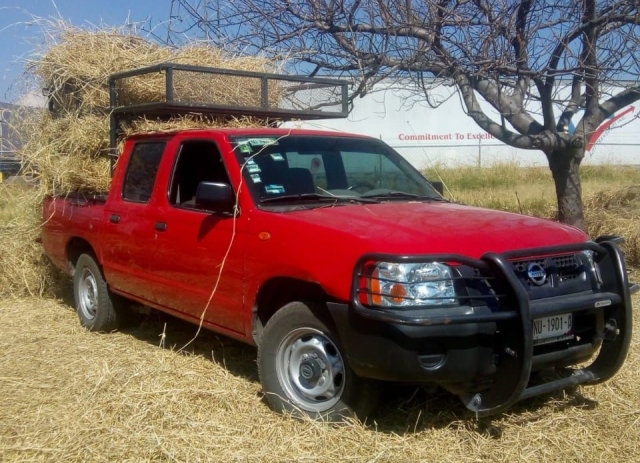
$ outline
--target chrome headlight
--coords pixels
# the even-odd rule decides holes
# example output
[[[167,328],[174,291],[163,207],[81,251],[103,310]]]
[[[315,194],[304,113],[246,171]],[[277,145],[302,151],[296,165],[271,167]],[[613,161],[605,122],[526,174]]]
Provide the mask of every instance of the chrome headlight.
[[[369,268],[363,290],[368,294],[367,301],[369,305],[385,307],[398,307],[422,305],[438,306],[456,304],[456,294],[454,286],[451,266],[439,262],[428,263],[405,263],[375,262]]]

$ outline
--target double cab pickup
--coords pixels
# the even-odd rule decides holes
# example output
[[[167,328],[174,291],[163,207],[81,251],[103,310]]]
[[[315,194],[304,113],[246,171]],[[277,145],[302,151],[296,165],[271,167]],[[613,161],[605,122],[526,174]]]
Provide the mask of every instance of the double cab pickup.
[[[257,347],[259,376],[268,402],[278,411],[337,419],[352,415],[365,416],[377,402],[380,381],[438,385],[461,398],[465,406],[480,415],[499,412],[521,399],[581,384],[596,384],[611,378],[625,362],[632,330],[630,291],[623,256],[614,238],[591,239],[578,229],[547,220],[462,205],[445,200],[430,181],[387,145],[377,139],[333,132],[275,128],[230,129],[213,128],[140,135],[126,139],[108,194],[82,193],[48,198],[44,204],[43,244],[47,255],[55,265],[72,275],[76,307],[80,322],[89,330],[107,332],[117,329],[133,302],[156,309]],[[551,382],[530,381],[536,372],[551,368],[561,370]]]

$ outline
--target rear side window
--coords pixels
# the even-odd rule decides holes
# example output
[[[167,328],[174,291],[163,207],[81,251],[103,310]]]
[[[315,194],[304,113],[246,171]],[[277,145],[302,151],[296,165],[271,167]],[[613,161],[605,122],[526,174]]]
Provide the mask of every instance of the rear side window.
[[[148,203],[152,194],[156,177],[165,147],[165,142],[142,142],[135,145],[130,159],[125,178],[123,192],[123,200],[130,201]]]

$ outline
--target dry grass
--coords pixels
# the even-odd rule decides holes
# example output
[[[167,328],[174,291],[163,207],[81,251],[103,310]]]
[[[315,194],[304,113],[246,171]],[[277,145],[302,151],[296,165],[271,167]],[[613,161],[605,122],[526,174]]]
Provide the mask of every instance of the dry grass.
[[[425,175],[432,180],[442,179],[448,188],[447,197],[466,204],[524,213],[541,217],[554,217],[557,208],[554,183],[549,169],[545,167],[521,167],[513,163],[499,163],[492,166],[479,169],[475,167],[441,168],[437,166],[426,171]],[[588,199],[594,195],[606,191],[615,195],[616,191],[629,186],[640,184],[640,169],[634,167],[604,165],[600,166],[582,166],[581,171],[582,186],[588,215],[590,206],[596,206]]]
[[[30,185],[18,182],[11,185],[0,184],[0,295],[52,295],[60,280],[60,275],[53,267],[45,256],[39,241],[42,210],[39,190]]]
[[[202,334],[187,354],[175,351],[192,337],[195,328],[166,317],[150,319],[138,329],[106,335],[91,334],[80,327],[75,314],[63,303],[45,299],[8,299],[0,302],[3,325],[0,338],[0,460],[7,462],[30,461],[186,461],[337,461],[540,462],[636,461],[640,448],[640,345],[638,320],[629,359],[620,374],[604,385],[580,388],[571,392],[548,395],[519,404],[507,414],[490,419],[478,420],[456,399],[445,393],[429,394],[411,389],[388,389],[382,405],[368,424],[353,423],[337,426],[319,422],[299,421],[272,413],[263,402],[257,378],[254,349],[212,334]],[[164,348],[158,347],[165,333]]]
[[[628,265],[640,267],[640,183],[634,185],[615,190],[603,190],[589,196],[585,201],[585,207],[588,213],[589,232],[594,236],[613,233],[625,237],[624,248]]]
[[[194,115],[187,115],[164,121],[152,120],[144,118],[133,120],[125,129],[124,135],[129,136],[143,133],[166,132],[173,132],[181,130],[200,129],[204,129],[214,127],[237,128],[256,128],[263,127],[269,122],[264,120],[249,117],[231,118],[228,119],[210,118]]]

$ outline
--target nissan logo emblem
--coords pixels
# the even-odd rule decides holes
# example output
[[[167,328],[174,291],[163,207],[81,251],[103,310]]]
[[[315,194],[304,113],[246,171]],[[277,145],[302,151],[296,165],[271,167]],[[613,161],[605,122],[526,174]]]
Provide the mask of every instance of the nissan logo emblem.
[[[534,263],[530,263],[527,268],[527,275],[532,283],[538,286],[543,285],[546,281],[547,276],[544,268],[540,264]]]

